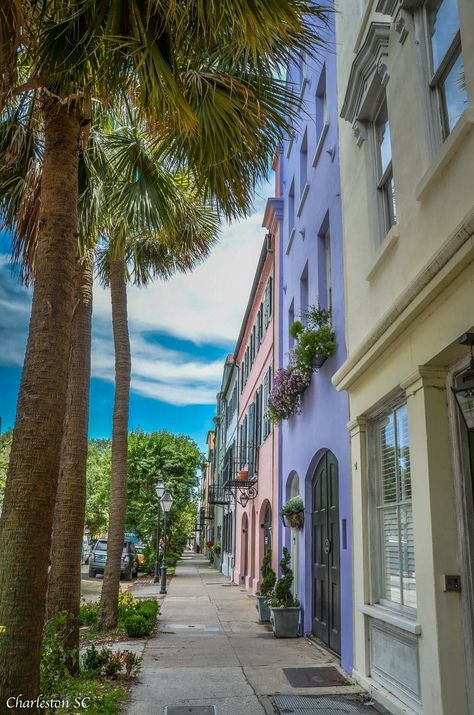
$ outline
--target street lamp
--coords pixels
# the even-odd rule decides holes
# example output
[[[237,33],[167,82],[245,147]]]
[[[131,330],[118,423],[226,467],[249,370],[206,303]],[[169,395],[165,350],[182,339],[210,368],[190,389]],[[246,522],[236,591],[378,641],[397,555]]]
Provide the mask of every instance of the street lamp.
[[[171,509],[173,501],[171,492],[165,488],[162,498],[161,496],[161,507],[164,513],[164,530],[163,549],[161,573],[161,583],[160,594],[166,594],[166,573],[167,569],[166,564],[166,538],[167,516]]]
[[[160,513],[161,509],[160,506],[161,500],[165,491],[165,485],[160,477],[155,488],[156,493],[158,501],[157,529],[156,538],[156,557],[155,566],[154,583],[158,583],[160,580],[160,556],[159,552],[160,532]]]

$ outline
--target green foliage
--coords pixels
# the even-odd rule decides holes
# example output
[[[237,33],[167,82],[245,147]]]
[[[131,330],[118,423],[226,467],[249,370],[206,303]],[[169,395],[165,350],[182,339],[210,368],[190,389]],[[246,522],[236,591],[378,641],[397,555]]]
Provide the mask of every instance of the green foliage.
[[[154,626],[149,619],[139,614],[129,616],[124,622],[124,625],[128,636],[133,637],[142,637],[150,635],[153,630]]]
[[[204,457],[194,441],[186,435],[176,435],[166,431],[147,433],[137,430],[129,434],[128,463],[128,471],[127,530],[134,531],[145,543],[149,543],[155,533],[158,507],[155,489],[158,474],[162,474],[166,487],[170,489],[173,495],[173,505],[167,520],[168,545],[171,550],[180,550],[175,547],[176,542],[186,543],[186,539],[191,531],[196,519],[196,496],[198,484],[198,469]]]
[[[74,703],[76,698],[80,701],[87,703],[87,708],[74,710],[74,712],[87,712],[87,715],[119,715],[126,693],[124,685],[115,680],[106,680],[102,678],[92,679],[86,674],[80,674],[79,676],[66,679],[61,683],[60,696],[61,700]],[[70,706],[57,706],[53,708],[46,708],[43,712],[47,715],[68,715],[72,712]]]
[[[13,430],[8,430],[2,435],[0,435],[0,508],[3,502],[3,497],[5,488],[7,473],[13,433]]]
[[[289,552],[287,548],[283,546],[282,557],[280,564],[282,575],[278,580],[272,593],[271,597],[268,602],[271,607],[299,607],[299,601],[294,598],[291,589],[293,583],[294,577],[293,573],[289,565],[291,560]]]
[[[300,496],[296,496],[290,499],[289,499],[282,509],[282,513],[285,515],[295,514],[304,511],[304,505],[303,501]]]
[[[72,651],[70,652],[64,650],[64,634],[67,630],[72,628],[73,616],[67,612],[65,611],[59,613],[53,618],[45,622],[43,633],[41,652],[40,673],[41,692],[45,695],[57,695],[61,690],[63,680],[69,677],[68,663],[76,656]]]
[[[272,591],[275,585],[276,581],[276,575],[271,566],[272,558],[272,552],[269,548],[266,552],[262,560],[261,571],[262,577],[262,581],[260,586],[260,590],[258,595],[265,596],[269,595]]]
[[[111,440],[100,439],[102,440],[90,440],[88,447],[87,470],[87,488],[86,517],[85,522],[91,536],[96,537],[107,531],[108,523],[109,494],[111,470]]]
[[[302,322],[300,321],[294,321],[290,327],[289,330],[290,335],[295,339],[297,339],[300,334],[304,330],[304,326]]]
[[[131,651],[126,650],[122,651],[120,650],[114,651],[108,647],[98,649],[93,645],[84,652],[81,662],[82,673],[89,678],[96,678],[100,677],[115,678],[122,674],[124,670],[127,677],[138,673],[141,665],[142,659]]]
[[[81,626],[88,626],[92,628],[98,628],[99,624],[100,616],[100,606],[99,602],[83,602],[80,607],[79,618],[79,622]]]
[[[290,333],[296,340],[296,345],[293,351],[291,361],[291,366],[309,379],[314,369],[314,361],[318,358],[325,358],[333,354],[336,348],[335,335],[331,323],[331,311],[317,306],[310,306],[303,316],[305,323],[297,321],[290,327]]]

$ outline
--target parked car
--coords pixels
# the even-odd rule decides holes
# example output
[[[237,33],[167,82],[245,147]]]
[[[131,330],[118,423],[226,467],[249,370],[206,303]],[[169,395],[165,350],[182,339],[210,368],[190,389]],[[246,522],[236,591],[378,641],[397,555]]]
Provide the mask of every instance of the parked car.
[[[139,566],[139,570],[143,572],[145,561],[145,546],[143,543],[139,543],[135,545]]]
[[[133,577],[137,577],[138,573],[138,560],[134,544],[130,542],[126,541],[123,545],[121,560],[121,575],[125,580],[130,581]],[[100,539],[96,541],[89,558],[89,576],[95,578],[97,574],[104,573],[107,559],[107,539]]]

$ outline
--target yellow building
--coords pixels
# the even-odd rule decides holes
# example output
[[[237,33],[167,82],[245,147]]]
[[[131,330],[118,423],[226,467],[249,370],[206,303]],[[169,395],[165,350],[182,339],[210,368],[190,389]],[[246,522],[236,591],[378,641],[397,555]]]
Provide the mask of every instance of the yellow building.
[[[338,0],[336,26],[340,120],[340,159],[345,261],[347,360],[334,377],[336,387],[349,392],[352,484],[354,616],[354,675],[392,713],[422,713],[426,715],[466,715],[474,712],[474,434],[468,410],[466,423],[452,388],[462,387],[463,374],[469,368],[470,348],[458,338],[474,329],[474,0]]]

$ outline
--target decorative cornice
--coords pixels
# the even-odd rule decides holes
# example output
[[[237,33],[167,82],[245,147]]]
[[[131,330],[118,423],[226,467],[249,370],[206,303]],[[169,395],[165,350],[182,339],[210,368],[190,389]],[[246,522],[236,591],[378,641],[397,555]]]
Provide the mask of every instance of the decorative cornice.
[[[367,127],[365,123],[360,121],[356,119],[354,122],[352,127],[355,138],[356,138],[357,146],[360,147],[362,146],[363,142],[367,140]]]
[[[284,199],[281,197],[272,197],[267,199],[262,225],[264,227],[271,231],[274,221],[282,222],[284,215]]]
[[[397,8],[401,8],[412,12],[422,6],[425,0],[378,0],[376,11],[386,15],[394,16]]]
[[[359,116],[363,102],[377,74],[383,87],[389,79],[386,60],[388,53],[390,22],[373,22],[370,26],[365,40],[353,62],[348,82],[344,101],[341,112],[341,117],[352,123]]]

